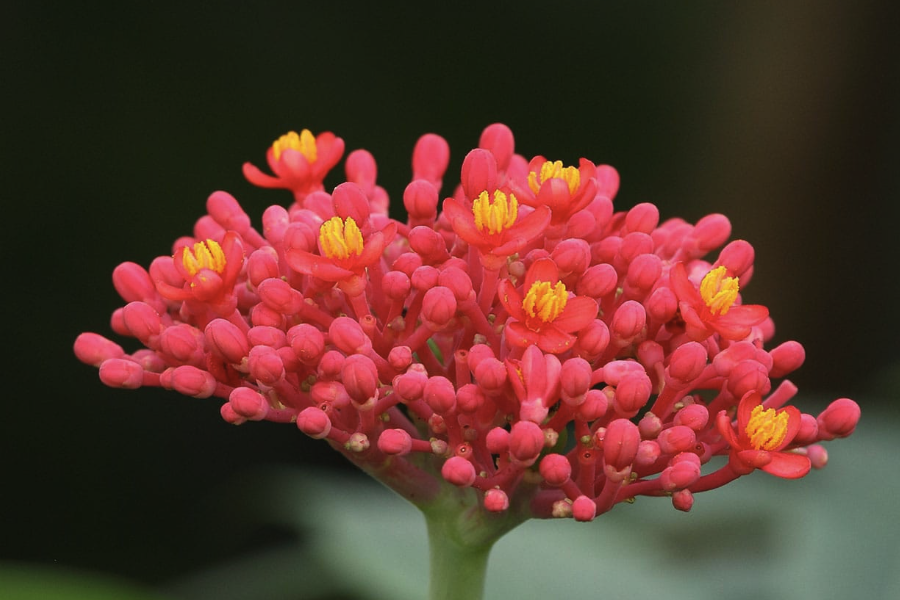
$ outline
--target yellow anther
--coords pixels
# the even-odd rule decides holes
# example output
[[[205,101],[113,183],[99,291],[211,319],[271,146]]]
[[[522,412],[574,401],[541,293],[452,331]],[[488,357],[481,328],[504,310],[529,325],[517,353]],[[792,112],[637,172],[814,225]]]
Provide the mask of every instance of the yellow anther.
[[[568,299],[566,287],[562,282],[557,282],[553,287],[549,282],[535,281],[525,296],[522,307],[529,317],[539,319],[545,323],[549,323],[556,319],[564,309]]]
[[[493,196],[493,201],[491,201],[487,191],[483,191],[473,203],[473,211],[476,227],[481,231],[486,231],[491,234],[496,234],[511,227],[516,221],[518,213],[518,201],[512,193],[508,196],[500,190],[495,190]]]
[[[345,259],[352,255],[360,255],[363,249],[363,238],[359,228],[352,217],[347,217],[345,221],[336,215],[321,225],[319,238],[322,252],[326,257],[334,259]]]
[[[534,193],[538,193],[542,183],[550,179],[562,179],[567,183],[570,193],[574,194],[580,186],[580,172],[575,166],[563,167],[562,161],[545,161],[542,166],[539,174],[533,171],[528,174],[528,185]]]
[[[739,279],[725,276],[727,270],[723,265],[710,271],[703,279],[700,285],[700,293],[701,297],[713,315],[725,315],[736,300],[739,290]]]
[[[283,151],[289,149],[301,152],[307,159],[309,163],[315,162],[317,158],[317,150],[315,137],[308,129],[303,129],[299,135],[293,131],[283,135],[272,144],[273,155],[276,160],[279,160]]]
[[[224,271],[226,263],[225,255],[220,245],[215,241],[211,239],[195,243],[192,248],[184,247],[182,254],[182,263],[188,273],[192,276],[196,275],[201,269],[208,269],[220,274]]]
[[[787,412],[777,413],[776,409],[765,409],[761,404],[752,410],[751,415],[746,427],[746,433],[753,448],[757,450],[771,451],[777,448],[784,440],[788,428],[789,416]]]

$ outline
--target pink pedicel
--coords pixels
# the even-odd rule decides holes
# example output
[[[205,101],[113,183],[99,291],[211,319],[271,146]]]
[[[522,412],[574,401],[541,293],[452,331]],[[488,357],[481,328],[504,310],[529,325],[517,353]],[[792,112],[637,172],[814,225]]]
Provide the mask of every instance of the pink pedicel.
[[[516,154],[513,133],[503,124],[493,124],[464,158],[458,179],[445,187],[451,148],[438,134],[422,135],[412,150],[412,180],[399,194],[408,216],[401,221],[388,217],[388,193],[378,185],[376,159],[364,149],[349,153],[345,162],[346,181],[327,191],[323,182],[344,156],[344,141],[332,133],[291,132],[276,140],[266,152],[267,173],[247,162],[242,169],[251,184],[290,191],[294,201],[265,209],[257,227],[232,195],[214,191],[190,235],[181,237],[146,268],[126,261],[113,270],[113,284],[123,301],[110,320],[114,332],[145,346],[132,354],[104,336],[84,332],[73,344],[77,359],[98,369],[104,385],[128,389],[158,387],[194,397],[219,399],[222,419],[236,425],[254,421],[293,423],[425,510],[457,495],[486,513],[515,513],[517,519],[558,516],[585,522],[639,496],[666,496],[676,510],[689,511],[699,495],[756,470],[791,480],[828,464],[824,442],[852,434],[860,418],[859,406],[849,398],[836,400],[815,417],[788,404],[798,389],[786,379],[807,357],[795,340],[769,346],[775,328],[767,307],[747,302],[756,251],[744,240],[727,241],[733,228],[726,217],[714,213],[694,223],[664,216],[649,202],[616,211],[619,173],[585,158],[574,163]]]

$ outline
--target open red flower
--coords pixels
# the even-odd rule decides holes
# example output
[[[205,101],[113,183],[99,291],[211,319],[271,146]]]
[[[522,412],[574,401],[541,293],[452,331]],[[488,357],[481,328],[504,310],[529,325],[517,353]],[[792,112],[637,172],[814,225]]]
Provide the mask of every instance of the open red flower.
[[[173,256],[173,263],[175,270],[184,280],[183,286],[178,287],[161,280],[155,281],[155,286],[160,295],[169,300],[176,301],[196,300],[214,305],[222,302],[233,293],[235,282],[243,266],[244,252],[240,237],[235,231],[228,231],[220,243],[211,239],[199,241],[190,246],[184,246],[177,249]]]
[[[326,175],[341,159],[344,149],[344,141],[330,132],[324,132],[315,137],[309,130],[303,129],[300,134],[292,131],[282,136],[272,144],[265,156],[274,176],[263,173],[260,169],[248,162],[243,165],[243,173],[249,182],[260,187],[292,190],[298,203],[309,193],[323,189],[322,183]]]
[[[580,331],[597,317],[598,305],[594,299],[584,296],[569,296],[565,286],[559,279],[559,269],[552,259],[542,258],[535,261],[526,273],[524,283],[525,297],[518,291],[508,278],[501,281],[499,289],[500,301],[514,320],[507,323],[506,338],[511,344],[522,347],[534,344],[545,352],[556,354],[564,352],[574,345],[576,338],[572,333]]]
[[[678,299],[680,312],[685,324],[686,332],[692,340],[702,341],[717,331],[724,339],[741,340],[747,337],[753,327],[763,322],[768,316],[768,309],[761,305],[743,305],[735,304],[738,298],[739,286],[739,278],[726,276],[727,270],[724,266],[717,267],[705,275],[698,288],[689,280],[683,263],[677,263],[672,268],[669,275],[670,284]]]
[[[536,156],[528,165],[529,172],[526,186],[517,186],[514,190],[519,196],[522,203],[533,207],[546,206],[552,210],[551,226],[557,226],[566,223],[572,215],[586,207],[594,198],[597,191],[597,183],[595,179],[596,166],[588,159],[581,159],[579,167],[564,167],[561,161],[548,161],[542,156]]]
[[[764,407],[759,392],[749,392],[739,402],[737,414],[737,431],[733,428],[732,420],[725,411],[721,411],[717,417],[716,423],[717,429],[732,449],[728,460],[737,473],[744,474],[759,469],[776,476],[789,479],[804,477],[811,468],[810,459],[805,455],[783,451],[797,435],[801,425],[801,413],[795,406],[787,406],[778,410]]]
[[[548,207],[542,205],[520,219],[518,201],[513,194],[507,194],[498,189],[494,191],[492,199],[485,190],[474,200],[472,207],[466,208],[456,199],[448,198],[444,201],[443,209],[455,233],[468,244],[477,248],[480,253],[482,263],[487,270],[499,270],[509,256],[518,252],[544,232],[552,216]]]

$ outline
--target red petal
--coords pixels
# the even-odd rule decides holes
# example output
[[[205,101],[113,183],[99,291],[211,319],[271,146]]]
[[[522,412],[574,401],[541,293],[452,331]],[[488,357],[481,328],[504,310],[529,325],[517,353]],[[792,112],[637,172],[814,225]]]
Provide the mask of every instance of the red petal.
[[[738,428],[742,442],[746,442],[746,428],[751,416],[752,411],[763,402],[761,396],[758,392],[747,392],[739,402],[737,414]]]
[[[481,248],[489,244],[487,237],[480,232],[475,225],[474,218],[471,208],[467,209],[453,198],[446,198],[443,204],[443,211],[446,215],[455,233],[466,242],[470,245]]]
[[[523,290],[530,290],[531,286],[537,281],[549,282],[552,285],[559,281],[559,271],[555,262],[549,258],[540,258],[533,263],[526,273]]]
[[[300,273],[317,277],[326,281],[336,282],[345,279],[354,275],[352,271],[339,267],[330,259],[297,249],[289,249],[285,254],[286,260],[289,266],[294,270]]]
[[[583,296],[577,296],[568,299],[565,308],[561,314],[552,322],[553,326],[558,328],[564,332],[571,333],[579,331],[588,325],[597,317],[598,311],[598,307],[597,303],[594,299]]]
[[[524,321],[526,316],[522,307],[523,298],[509,279],[503,279],[500,283],[498,289],[498,296],[501,303],[510,315],[518,321]]]
[[[683,263],[679,262],[674,265],[670,270],[669,275],[669,281],[670,287],[675,293],[679,301],[690,304],[695,310],[704,304],[698,290],[694,286],[689,280]]]
[[[250,183],[259,187],[268,188],[282,188],[287,187],[280,179],[264,173],[260,169],[247,161],[242,167],[243,175]]]
[[[554,326],[554,323],[547,326],[542,327],[538,341],[539,348],[545,352],[555,354],[562,353],[570,349],[574,344],[576,340],[575,336],[569,334]]]
[[[719,412],[716,418],[716,427],[729,446],[735,449],[740,449],[740,443],[735,433],[731,418],[730,418],[725,410]]]
[[[517,252],[527,244],[542,234],[545,230],[550,221],[551,213],[549,208],[542,205],[527,215],[509,229],[504,231],[502,239],[506,241],[494,249],[493,253],[507,256]]]
[[[505,328],[505,337],[507,342],[513,346],[524,347],[538,342],[540,334],[528,328],[522,323],[518,321],[509,321]]]
[[[760,305],[738,305],[731,307],[726,314],[715,317],[711,324],[722,336],[728,339],[737,340],[743,339],[749,335],[752,327],[759,324],[767,318],[769,314],[767,307]]]
[[[795,479],[803,477],[810,471],[811,465],[810,459],[804,455],[787,452],[770,452],[771,462],[759,468],[766,472],[776,476],[788,479]]]

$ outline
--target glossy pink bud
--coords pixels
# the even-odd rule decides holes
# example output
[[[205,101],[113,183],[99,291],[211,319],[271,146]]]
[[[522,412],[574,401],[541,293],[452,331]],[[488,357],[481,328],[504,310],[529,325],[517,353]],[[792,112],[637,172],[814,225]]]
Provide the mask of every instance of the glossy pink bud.
[[[676,425],[660,432],[657,438],[657,442],[662,452],[666,454],[675,454],[688,451],[696,445],[696,436],[694,430],[684,425]]]
[[[163,329],[160,316],[154,308],[143,302],[139,302],[135,301],[128,304],[122,309],[122,316],[124,324],[129,333],[146,345],[150,346],[154,346],[158,336],[162,333]]]
[[[457,407],[460,412],[471,414],[477,412],[483,405],[485,401],[485,396],[481,389],[475,384],[468,383],[462,386],[457,393]]]
[[[506,171],[514,152],[514,137],[512,131],[505,124],[495,123],[485,128],[480,137],[478,147],[488,150],[493,154],[497,162],[498,168],[502,171]]]
[[[718,353],[713,360],[713,363],[716,373],[721,376],[728,376],[738,363],[749,360],[757,362],[763,366],[767,373],[770,369],[772,365],[772,359],[770,355],[756,346],[752,343],[747,341],[743,341],[732,344],[724,350]]]
[[[271,205],[264,210],[262,217],[263,235],[271,244],[281,244],[286,230],[290,223],[290,217],[288,211],[283,207],[279,205]],[[265,248],[269,248],[274,251],[274,248],[264,246],[258,250]]]
[[[450,152],[448,143],[441,136],[434,134],[424,134],[414,146],[412,163],[413,171],[413,179],[423,179],[432,183],[438,190],[445,172],[449,163]]]
[[[518,421],[510,428],[509,449],[511,455],[520,462],[529,465],[535,461],[543,448],[545,439],[544,434],[539,425],[529,421]]]
[[[472,281],[467,273],[458,267],[449,267],[443,269],[440,273],[438,284],[451,290],[458,303],[466,302],[474,297],[474,293]]]
[[[817,417],[820,439],[827,440],[846,437],[853,433],[859,421],[861,412],[857,403],[847,398],[842,398],[834,401]]]
[[[678,347],[672,352],[666,372],[668,379],[667,383],[683,386],[695,380],[702,372],[707,364],[708,353],[705,347],[697,342],[688,342]]]
[[[652,439],[657,437],[662,429],[662,422],[660,418],[651,412],[648,412],[639,420],[638,425],[642,438],[647,439]]]
[[[331,323],[328,333],[330,341],[340,350],[347,355],[356,354],[368,354],[372,349],[372,343],[368,336],[366,335],[357,321],[348,317],[338,317]]]
[[[801,422],[800,427],[793,439],[791,443],[802,446],[814,443],[819,440],[819,429],[817,419],[811,415],[806,413],[801,413]]]
[[[638,427],[628,419],[621,418],[610,421],[603,438],[603,456],[605,464],[620,471],[628,467],[634,462],[641,439]]]
[[[644,440],[640,442],[634,463],[638,468],[648,467],[652,465],[658,460],[662,453],[658,443],[654,440]]]
[[[596,357],[603,353],[609,345],[610,337],[610,332],[608,327],[605,322],[599,319],[595,319],[578,333],[577,347],[580,354],[589,357]]]
[[[591,366],[587,361],[581,358],[575,357],[569,359],[562,363],[559,380],[561,385],[560,394],[563,401],[573,406],[577,406],[583,402],[586,394],[591,387],[591,381],[593,374]]]
[[[318,381],[310,387],[310,395],[314,403],[318,406],[330,406],[340,408],[350,404],[350,398],[345,389],[342,383],[335,381]]]
[[[566,239],[557,244],[549,256],[555,262],[558,267],[562,277],[566,277],[567,274],[574,273],[581,274],[590,266],[591,256],[589,244],[582,239]]]
[[[755,256],[755,252],[751,244],[744,240],[734,240],[725,246],[719,254],[719,257],[714,266],[725,266],[731,276],[738,277],[742,286],[748,282],[746,275],[752,268]]]
[[[646,315],[644,307],[640,303],[630,300],[623,303],[619,307],[614,313],[610,329],[612,336],[619,341],[629,343],[642,334],[646,324]]]
[[[375,364],[368,356],[360,355],[351,355],[344,361],[341,371],[342,381],[348,393],[357,405],[364,405],[377,398],[378,376]]]
[[[701,474],[700,460],[697,455],[689,452],[685,452],[673,458],[669,466],[662,471],[660,475],[660,480],[663,490],[668,491],[673,491],[686,488],[697,481]]]
[[[687,489],[681,489],[672,493],[672,501],[673,507],[680,511],[686,512],[690,511],[693,505],[694,501],[693,495],[691,491]]]
[[[390,271],[383,276],[382,283],[382,290],[386,296],[392,300],[401,301],[408,296],[411,288],[411,282],[409,277],[401,271]]]
[[[114,287],[122,299],[127,302],[142,301],[157,297],[155,286],[147,271],[141,266],[132,262],[126,262],[117,266],[113,271],[112,279]]]
[[[807,455],[810,460],[812,467],[817,469],[821,469],[828,465],[828,452],[822,445],[816,444],[808,447],[806,450]]]
[[[335,350],[329,350],[324,353],[318,363],[317,368],[317,374],[320,379],[333,379],[337,378],[341,370],[345,357],[342,353]]]
[[[601,298],[615,291],[618,284],[618,275],[613,266],[609,264],[604,263],[591,266],[585,271],[576,284],[576,294],[587,296],[597,299]]]
[[[250,219],[233,196],[223,191],[216,191],[211,194],[208,199],[206,205],[207,211],[212,218],[225,230],[233,230],[239,233],[245,233],[250,227]]]
[[[403,195],[403,202],[411,223],[422,223],[433,222],[437,216],[437,208],[439,200],[439,193],[432,182],[441,180],[439,178],[435,180],[417,179],[408,184]]]
[[[629,264],[625,280],[625,290],[631,294],[644,296],[656,284],[660,277],[662,272],[662,262],[660,258],[654,254],[643,254],[638,256]]]
[[[416,226],[409,232],[408,239],[411,248],[422,257],[424,261],[431,263],[441,263],[448,259],[449,255],[446,244],[443,237],[431,227],[425,226]]]
[[[461,174],[461,183],[466,199],[472,201],[485,191],[492,195],[497,188],[497,162],[491,151],[477,148],[468,153],[463,162]]]
[[[488,451],[492,454],[496,454],[503,455],[509,451],[510,432],[501,427],[495,427],[488,432],[485,438],[485,444]]]
[[[244,387],[237,387],[229,394],[229,403],[236,414],[248,420],[257,421],[264,419],[268,412],[269,406],[267,400],[258,392],[250,388]]]
[[[675,425],[681,425],[686,426],[695,431],[699,431],[705,428],[709,420],[709,413],[707,408],[701,404],[689,404],[681,409],[675,414],[674,421]]]
[[[635,416],[647,402],[652,391],[652,384],[648,376],[642,371],[640,372],[634,372],[624,376],[616,387],[614,402],[615,408],[618,413],[629,418]]]
[[[293,288],[284,280],[279,277],[266,279],[259,284],[257,292],[263,303],[268,307],[280,313],[287,314],[294,314],[300,311],[303,305],[304,298],[300,292]]]
[[[770,387],[768,372],[765,366],[754,360],[747,360],[736,364],[728,375],[727,386],[728,391],[736,398],[742,398],[745,394],[755,391],[763,394],[767,393]]]
[[[469,461],[459,456],[453,456],[446,460],[441,469],[441,473],[444,479],[450,483],[459,487],[470,487],[477,477],[474,465]]]
[[[422,312],[423,319],[433,328],[444,328],[454,317],[457,310],[457,302],[452,290],[442,286],[438,286],[430,289],[425,293],[423,301]]]
[[[280,277],[277,251],[268,245],[258,249],[251,254],[247,261],[247,275],[250,282],[254,287],[259,286],[263,281]]]
[[[503,512],[509,508],[509,499],[507,494],[502,489],[493,488],[486,491],[484,497],[484,505],[485,509],[491,512]]]
[[[159,346],[161,351],[181,362],[187,363],[204,359],[204,336],[197,328],[186,324],[180,324],[166,328],[159,337]]]
[[[351,152],[347,157],[345,161],[345,172],[347,176],[347,181],[352,182],[367,193],[375,188],[377,177],[377,164],[371,153],[365,150],[359,149]],[[346,218],[346,214],[339,213],[339,217]]]
[[[622,242],[613,261],[614,266],[621,271],[624,271],[631,262],[640,256],[652,253],[654,248],[654,244],[651,237],[645,233],[633,232],[626,235],[622,238]]]
[[[249,354],[250,346],[245,334],[235,325],[229,321],[220,318],[210,321],[204,332],[207,345],[213,354],[231,364],[239,364]]]
[[[566,457],[559,454],[554,453],[544,456],[540,463],[539,468],[540,474],[549,485],[556,487],[560,486],[566,483],[571,476],[571,465]]]
[[[305,364],[312,365],[316,363],[323,353],[325,345],[325,337],[323,333],[314,326],[307,324],[300,324],[292,327],[287,332],[286,339],[296,357]]]
[[[656,206],[651,203],[640,203],[631,208],[626,214],[624,228],[626,232],[639,232],[649,234],[656,228],[659,222],[659,212]]]
[[[402,429],[386,429],[380,434],[377,444],[379,450],[389,455],[404,455],[409,453],[412,448],[412,439],[409,433]]]
[[[267,346],[275,349],[283,347],[288,344],[285,332],[281,329],[269,326],[256,326],[251,328],[247,333],[247,339],[251,346]]]
[[[491,357],[481,360],[476,366],[474,372],[475,379],[482,388],[488,392],[497,391],[501,390],[507,381],[507,369],[503,362]]]
[[[409,367],[413,359],[413,355],[411,349],[407,346],[396,346],[390,350],[388,357],[388,362],[395,371],[404,371]]]
[[[407,372],[394,378],[392,385],[394,392],[399,394],[404,401],[411,402],[415,401],[421,398],[424,391],[425,385],[428,381],[428,377],[424,370],[411,368]]]
[[[772,349],[769,353],[772,359],[772,368],[769,374],[771,378],[781,378],[799,368],[805,362],[805,351],[802,345],[795,341],[787,341]]]
[[[143,375],[144,371],[140,364],[134,362],[123,358],[111,358],[102,362],[99,366],[99,375],[102,382],[106,385],[113,388],[134,389],[141,387],[143,380]]]
[[[596,390],[592,389],[587,392],[584,402],[576,408],[579,416],[587,422],[591,422],[601,418],[605,415],[608,409],[609,399],[601,390]]]
[[[186,365],[177,367],[171,371],[171,388],[182,394],[198,398],[206,398],[212,396],[216,389],[217,383],[214,377],[208,372],[189,365]]]
[[[308,407],[299,413],[297,419],[297,427],[305,434],[315,439],[322,439],[328,436],[331,431],[332,425],[331,421],[327,414],[322,410],[316,407]]]
[[[122,358],[124,355],[124,350],[116,343],[96,333],[82,333],[76,339],[74,346],[74,351],[77,358],[82,362],[89,365],[97,367],[106,360]]]
[[[422,266],[422,258],[417,254],[413,252],[405,252],[397,257],[392,264],[391,269],[404,273],[407,277],[411,277],[413,273],[418,267]]]
[[[576,521],[585,522],[592,521],[596,516],[597,506],[594,500],[585,495],[581,495],[572,502],[572,516]]]
[[[248,364],[251,377],[261,384],[270,386],[274,385],[283,379],[285,374],[284,364],[276,350],[267,346],[255,346],[250,351],[248,359]]]
[[[425,265],[417,268],[413,272],[411,278],[412,287],[423,292],[429,290],[437,285],[440,273],[435,267]]]
[[[424,387],[423,394],[423,398],[428,405],[437,413],[443,415],[454,409],[456,404],[456,394],[452,383],[447,378],[440,376],[434,376],[429,378]]]
[[[698,248],[700,256],[724,244],[731,235],[731,225],[729,220],[724,215],[718,214],[710,214],[700,219],[696,224],[693,231],[690,235],[690,240]]]

